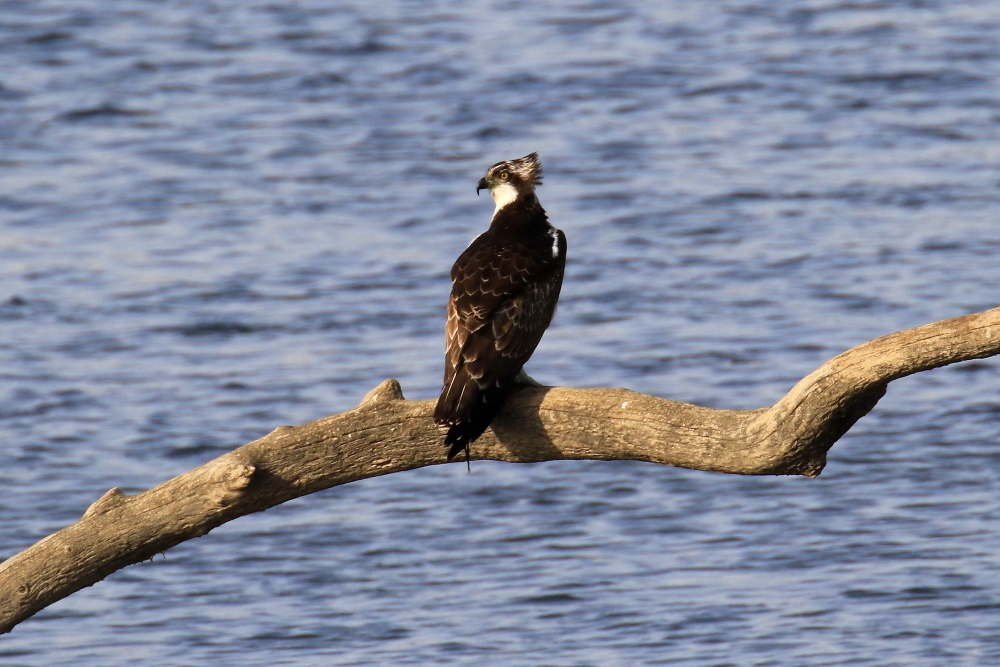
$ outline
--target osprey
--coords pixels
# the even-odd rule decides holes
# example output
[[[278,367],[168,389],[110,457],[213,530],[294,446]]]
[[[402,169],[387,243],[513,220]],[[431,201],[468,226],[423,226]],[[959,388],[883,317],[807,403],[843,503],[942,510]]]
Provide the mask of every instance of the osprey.
[[[536,152],[524,157],[495,163],[477,185],[477,191],[489,189],[496,206],[489,229],[474,240],[457,260],[451,270],[452,289],[447,308],[445,369],[443,388],[434,413],[435,422],[449,427],[445,440],[449,461],[464,449],[468,460],[470,444],[484,432],[501,408],[523,365],[534,351],[553,316],[563,280],[567,244],[563,232],[551,226],[534,190],[542,181],[542,169]]]

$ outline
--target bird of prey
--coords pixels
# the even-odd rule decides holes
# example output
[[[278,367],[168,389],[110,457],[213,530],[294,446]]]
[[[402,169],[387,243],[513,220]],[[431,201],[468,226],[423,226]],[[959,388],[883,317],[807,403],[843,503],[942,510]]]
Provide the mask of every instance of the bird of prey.
[[[563,280],[567,244],[563,232],[551,226],[534,190],[542,181],[542,169],[536,152],[524,157],[495,163],[477,185],[477,191],[489,189],[496,206],[489,229],[475,239],[459,257],[451,270],[452,289],[447,308],[444,385],[434,413],[435,422],[448,427],[444,445],[449,447],[448,461],[464,449],[468,461],[470,443],[480,436],[499,412],[519,372],[534,351],[553,316]]]

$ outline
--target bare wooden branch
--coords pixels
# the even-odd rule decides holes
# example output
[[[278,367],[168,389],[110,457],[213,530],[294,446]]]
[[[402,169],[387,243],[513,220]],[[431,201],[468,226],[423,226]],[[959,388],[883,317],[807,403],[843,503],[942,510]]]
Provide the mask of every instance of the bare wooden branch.
[[[623,389],[575,389],[525,385],[517,388],[491,429],[472,447],[473,458],[515,462],[534,462],[564,459],[637,460],[703,470],[752,475],[820,475],[830,447],[884,395],[887,383],[901,377],[945,365],[1000,354],[1000,307],[895,333],[860,345],[832,359],[803,379],[773,407],[749,411],[716,410],[657,398]],[[431,419],[434,401],[406,401],[396,380],[387,380],[367,394],[358,408],[303,425],[280,427],[265,436],[143,493],[128,497],[115,487],[98,499],[77,522],[45,538],[0,565],[0,631],[5,632],[47,606],[124,568],[207,532],[224,523],[310,493],[357,480],[446,462],[441,432]]]

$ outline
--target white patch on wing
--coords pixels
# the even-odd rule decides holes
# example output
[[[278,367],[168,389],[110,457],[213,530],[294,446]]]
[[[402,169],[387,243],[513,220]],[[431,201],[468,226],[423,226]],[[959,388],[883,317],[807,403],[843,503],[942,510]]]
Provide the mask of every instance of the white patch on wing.
[[[500,209],[516,200],[518,195],[517,189],[511,183],[501,183],[490,190],[496,205],[494,216]]]
[[[553,229],[548,232],[552,239],[552,258],[559,258],[559,239],[558,230]]]
[[[479,237],[483,235],[486,232],[479,234],[471,240],[467,246],[467,248],[472,245],[475,241],[479,239]]]

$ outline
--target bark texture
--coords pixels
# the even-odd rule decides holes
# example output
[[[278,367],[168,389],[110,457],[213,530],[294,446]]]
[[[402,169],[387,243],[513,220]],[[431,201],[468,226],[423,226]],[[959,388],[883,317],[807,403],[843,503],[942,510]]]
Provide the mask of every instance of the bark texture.
[[[523,385],[514,391],[494,425],[472,446],[472,458],[517,462],[536,462],[563,459],[638,460],[702,470],[751,475],[820,475],[830,447],[884,395],[888,382],[904,376],[957,362],[1000,354],[1000,308],[894,333],[860,345],[834,358],[800,381],[775,406],[749,411],[716,410],[657,398],[623,389],[577,389]],[[147,491],[129,497],[115,487],[98,499],[77,522],[51,535],[0,564],[0,631],[5,632],[49,605],[124,568],[207,532],[226,522],[317,491],[362,479],[446,462],[442,431],[431,419],[435,401],[406,401],[397,381],[389,379],[373,389],[356,409],[298,426],[284,426],[263,437]]]

